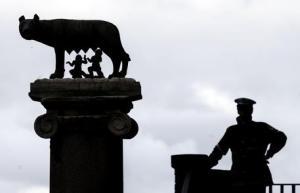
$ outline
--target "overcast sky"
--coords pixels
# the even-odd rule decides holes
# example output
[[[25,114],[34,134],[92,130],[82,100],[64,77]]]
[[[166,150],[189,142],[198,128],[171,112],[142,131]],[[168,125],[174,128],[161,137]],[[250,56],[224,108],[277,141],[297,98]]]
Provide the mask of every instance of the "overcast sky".
[[[53,49],[37,42],[22,39],[18,31],[18,18],[22,15],[31,19],[36,12],[43,19],[65,18],[74,19],[97,19],[110,21],[118,26],[124,48],[129,53],[132,60],[129,64],[128,76],[141,82],[143,99],[134,103],[135,107],[129,114],[139,123],[140,131],[134,139],[125,142],[124,148],[125,184],[125,193],[170,193],[174,191],[174,180],[173,171],[170,165],[171,154],[190,153],[209,154],[229,125],[235,124],[236,111],[233,100],[238,97],[249,97],[256,100],[254,120],[266,122],[287,134],[288,140],[286,147],[271,160],[270,166],[275,182],[300,182],[300,159],[299,148],[300,106],[299,102],[300,94],[300,54],[300,1],[296,0],[172,0],[86,0],[82,1],[66,0],[28,0],[24,1],[10,0],[0,2],[1,10],[0,14],[1,30],[0,42],[1,58],[0,85],[1,99],[0,120],[2,124],[0,131],[0,193],[47,193],[49,184],[49,140],[40,139],[34,132],[33,125],[35,118],[45,112],[42,106],[38,103],[31,101],[28,95],[30,83],[39,78],[48,78],[54,69],[55,56]],[[112,64],[105,56],[102,65],[106,76],[112,71]],[[229,169],[231,164],[229,153],[216,168]],[[66,58],[72,60],[74,54]]]

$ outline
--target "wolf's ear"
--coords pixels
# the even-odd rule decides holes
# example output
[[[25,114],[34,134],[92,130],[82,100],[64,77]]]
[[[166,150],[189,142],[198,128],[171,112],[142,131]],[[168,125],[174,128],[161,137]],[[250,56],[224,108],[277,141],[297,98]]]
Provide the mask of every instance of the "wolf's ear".
[[[23,14],[19,19],[19,22],[21,22],[25,20],[25,18]]]
[[[33,20],[36,22],[40,21],[39,20],[39,16],[36,14],[35,13]]]

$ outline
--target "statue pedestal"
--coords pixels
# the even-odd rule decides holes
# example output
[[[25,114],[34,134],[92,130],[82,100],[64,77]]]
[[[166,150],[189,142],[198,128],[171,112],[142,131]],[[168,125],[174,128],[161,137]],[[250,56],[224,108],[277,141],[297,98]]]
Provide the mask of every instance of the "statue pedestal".
[[[123,193],[123,139],[131,139],[137,134],[138,126],[136,122],[126,114],[133,108],[132,101],[139,100],[142,98],[140,84],[134,80],[125,78],[121,79],[117,78],[111,79],[56,79],[52,80],[46,79],[37,80],[31,84],[31,89],[29,95],[34,101],[40,102],[47,110],[46,114],[39,116],[34,123],[34,128],[37,134],[43,138],[50,138],[50,193]]]

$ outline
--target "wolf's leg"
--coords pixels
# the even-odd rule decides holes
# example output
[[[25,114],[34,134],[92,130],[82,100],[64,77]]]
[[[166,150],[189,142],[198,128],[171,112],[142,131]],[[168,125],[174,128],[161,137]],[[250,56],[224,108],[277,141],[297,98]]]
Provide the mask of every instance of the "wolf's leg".
[[[128,61],[127,60],[123,60],[122,63],[122,69],[119,75],[122,79],[123,78],[126,76],[128,67]]]
[[[113,58],[112,60],[113,66],[113,72],[112,74],[108,76],[108,78],[117,77],[119,77],[119,71],[120,67],[121,59],[117,58]]]
[[[56,66],[55,71],[54,73],[50,75],[50,79],[59,78],[63,78],[64,76],[64,70],[65,72],[64,65],[64,49],[60,48],[56,48],[58,47],[54,48],[55,49],[56,59]]]

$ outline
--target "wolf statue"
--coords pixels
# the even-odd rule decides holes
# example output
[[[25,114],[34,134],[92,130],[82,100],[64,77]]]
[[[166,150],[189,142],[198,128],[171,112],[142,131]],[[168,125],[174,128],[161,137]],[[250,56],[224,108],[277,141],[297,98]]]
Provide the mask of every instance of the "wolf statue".
[[[22,37],[27,40],[35,40],[54,48],[56,56],[56,68],[54,73],[50,77],[51,79],[64,77],[64,55],[66,50],[69,54],[73,51],[78,52],[82,49],[86,53],[90,48],[95,51],[97,48],[101,48],[105,54],[109,56],[113,64],[113,73],[108,78],[117,77],[125,77],[127,73],[128,62],[130,61],[130,57],[125,51],[121,43],[119,31],[115,25],[106,21],[96,20],[72,20],[64,19],[44,20],[40,20],[38,15],[36,13],[33,19],[25,19],[24,15],[19,18],[19,30]],[[121,61],[122,63],[122,69],[120,70]]]

